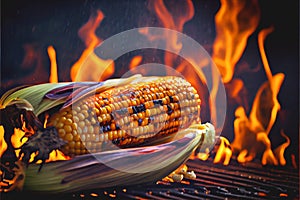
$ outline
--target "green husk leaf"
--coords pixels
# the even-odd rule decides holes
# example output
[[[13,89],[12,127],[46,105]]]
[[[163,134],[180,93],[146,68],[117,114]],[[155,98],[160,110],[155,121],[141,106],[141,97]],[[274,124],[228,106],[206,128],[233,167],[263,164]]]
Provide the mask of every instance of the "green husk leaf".
[[[79,156],[75,157],[71,160],[46,163],[40,172],[38,172],[39,165],[34,164],[30,165],[26,171],[26,175],[24,187],[24,191],[44,193],[50,193],[73,192],[101,188],[121,186],[126,186],[154,182],[168,175],[186,161],[195,149],[200,145],[204,145],[205,138],[208,131],[206,126],[204,129],[193,127],[179,132],[176,138],[170,142],[154,146],[150,146],[115,150]]]
[[[0,102],[0,110],[10,105],[15,104],[20,107],[33,111],[34,114],[38,116],[40,114],[58,105],[65,103],[66,99],[48,99],[44,96],[49,92],[58,88],[66,86],[72,83],[70,82],[63,82],[61,83],[49,83],[41,84],[30,86],[22,86],[14,88],[8,91],[1,97]],[[97,92],[101,92],[116,86],[121,85],[128,84],[143,77],[139,74],[126,78],[116,79],[112,79],[105,81],[101,87],[97,88]],[[86,95],[82,95],[81,99],[82,98]],[[89,93],[85,94],[89,96]],[[96,91],[91,91],[94,92]]]
[[[11,90],[10,90],[4,94],[1,98],[0,104],[2,108],[6,108],[5,107],[16,103],[14,102],[17,101],[22,102],[22,100],[24,100],[30,103],[33,108],[33,112],[36,114],[37,109],[40,112],[47,110],[39,107],[44,99],[46,94],[50,91],[59,87],[61,87],[69,84],[71,83],[47,83],[45,84],[40,84],[23,88],[18,87]],[[56,101],[55,104],[53,101],[51,106],[59,105],[61,102]],[[43,106],[47,105],[44,102]],[[47,109],[50,107],[49,105]]]

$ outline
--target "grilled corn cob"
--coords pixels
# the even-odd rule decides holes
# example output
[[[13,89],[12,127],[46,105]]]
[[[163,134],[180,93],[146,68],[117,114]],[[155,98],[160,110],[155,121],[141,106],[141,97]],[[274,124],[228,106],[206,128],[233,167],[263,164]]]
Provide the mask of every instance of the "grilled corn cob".
[[[137,82],[125,85],[121,85],[83,98],[69,106],[62,109],[52,115],[49,120],[48,126],[54,126],[57,130],[60,138],[66,141],[66,144],[62,147],[62,151],[67,155],[71,156],[84,154],[88,152],[93,153],[101,151],[114,146],[121,147],[139,146],[155,140],[173,135],[180,129],[186,128],[199,118],[200,110],[200,101],[199,96],[194,88],[185,80],[179,77],[156,77],[154,78],[146,78],[141,82]]]

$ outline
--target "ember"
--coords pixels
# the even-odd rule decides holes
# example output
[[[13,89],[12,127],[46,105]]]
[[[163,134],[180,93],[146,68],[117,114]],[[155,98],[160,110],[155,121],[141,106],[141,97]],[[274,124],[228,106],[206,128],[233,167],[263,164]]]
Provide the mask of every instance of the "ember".
[[[185,77],[200,92],[201,106],[201,119],[216,124],[216,130],[220,135],[218,144],[213,152],[208,148],[203,152],[196,152],[188,163],[197,176],[196,182],[184,180],[180,183],[159,182],[158,186],[151,185],[147,190],[140,188],[138,192],[132,188],[117,190],[76,194],[77,197],[97,197],[103,195],[112,198],[125,197],[158,198],[169,198],[173,197],[192,198],[240,198],[247,194],[256,198],[265,197],[275,198],[284,197],[298,198],[297,189],[289,185],[298,183],[297,172],[288,173],[289,168],[299,168],[299,98],[298,23],[294,23],[294,17],[299,22],[298,15],[299,3],[280,5],[278,11],[276,6],[269,7],[274,1],[261,2],[257,0],[243,1],[222,0],[218,1],[196,1],[184,0],[175,3],[165,0],[126,2],[117,1],[110,6],[104,1],[79,1],[73,2],[45,1],[45,5],[31,0],[26,3],[15,2],[11,3],[3,2],[2,11],[3,48],[1,94],[14,87],[27,84],[52,83],[71,81],[100,81],[122,76],[129,70],[133,70],[144,64],[158,63],[170,66]],[[156,49],[138,49],[121,56],[114,60],[110,58],[102,58],[94,51],[100,43],[116,34],[136,27],[147,27],[140,30],[140,34],[153,43],[165,40],[165,46],[173,52]],[[185,58],[178,55],[184,48],[178,35],[168,32],[158,35],[152,33],[148,27],[161,27],[174,30],[192,37],[206,49],[219,70],[207,69],[209,59],[194,60],[192,55]],[[15,149],[21,146],[27,141],[23,137],[26,132],[33,133],[23,124],[23,130],[15,129],[10,141]],[[219,111],[218,102],[220,88],[224,83],[227,96],[227,111]],[[70,159],[60,151],[52,151],[47,162]],[[0,157],[4,154],[8,146],[4,139],[4,128],[0,126]],[[226,112],[226,122],[220,124],[220,112]],[[242,170],[240,178],[230,170]],[[225,182],[227,178],[236,183],[234,187]],[[206,71],[211,71],[211,80],[205,77]],[[162,75],[172,74],[167,67]],[[278,176],[271,173],[283,173],[283,177]],[[218,81],[219,71],[223,82]],[[267,184],[259,183],[262,178]],[[284,183],[280,183],[280,178],[284,178]],[[44,124],[48,118],[43,116]],[[267,175],[257,172],[263,170]],[[266,186],[276,180],[272,186]],[[17,157],[20,150],[15,150]],[[35,160],[33,154],[30,161]],[[211,180],[209,176],[216,176]]]

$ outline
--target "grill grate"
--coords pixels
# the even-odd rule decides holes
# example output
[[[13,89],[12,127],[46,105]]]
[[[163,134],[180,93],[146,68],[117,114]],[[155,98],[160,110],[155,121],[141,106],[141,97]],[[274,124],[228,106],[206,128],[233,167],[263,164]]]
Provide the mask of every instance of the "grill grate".
[[[159,182],[155,185],[143,186],[132,188],[128,188],[127,191],[116,195],[122,197],[140,199],[140,198],[161,199],[197,199],[201,198],[208,199],[222,199],[226,198],[231,199],[279,199],[283,198],[290,199],[299,199],[299,172],[295,169],[274,167],[263,167],[256,163],[248,163],[247,165],[233,164],[226,166],[215,164],[208,161],[192,160],[187,163],[189,170],[193,170],[197,176],[196,180],[183,181],[182,183],[173,183]]]
[[[31,198],[35,197],[39,199],[91,199],[152,199],[227,199],[299,199],[299,170],[290,167],[262,166],[257,163],[253,162],[242,165],[232,161],[227,167],[220,164],[215,164],[210,160],[206,161],[194,160],[189,160],[187,163],[188,168],[196,173],[197,177],[194,181],[185,179],[179,183],[174,183],[159,181],[153,184],[133,186],[124,188],[119,188],[100,190],[85,191],[81,193],[69,194],[65,194],[62,196],[43,197],[29,194],[24,195]]]
[[[299,170],[288,167],[264,166],[253,162],[243,165],[232,162],[229,166],[224,166],[219,164],[215,164],[211,161],[189,160],[187,163],[189,170],[193,170],[197,176],[197,180],[185,180],[180,183],[174,183],[159,181],[155,184],[134,186],[134,187],[121,188],[97,192],[93,191],[93,193],[103,198],[134,199],[218,199],[275,199],[299,199]],[[85,197],[92,194],[88,192],[83,194],[76,194],[74,197],[78,196]]]

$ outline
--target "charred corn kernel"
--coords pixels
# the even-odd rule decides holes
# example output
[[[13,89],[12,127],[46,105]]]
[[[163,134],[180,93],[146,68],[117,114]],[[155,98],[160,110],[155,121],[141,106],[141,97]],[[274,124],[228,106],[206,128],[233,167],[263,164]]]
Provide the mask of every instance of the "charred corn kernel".
[[[85,97],[71,106],[65,108],[53,114],[48,121],[49,125],[56,127],[60,137],[66,141],[66,144],[62,147],[62,151],[67,155],[72,156],[87,153],[92,153],[100,151],[114,145],[121,147],[138,146],[162,137],[176,133],[181,128],[186,128],[199,118],[200,108],[200,100],[198,95],[190,83],[179,77],[162,77],[160,78],[148,79],[144,82],[139,82],[132,84],[124,85]]]

